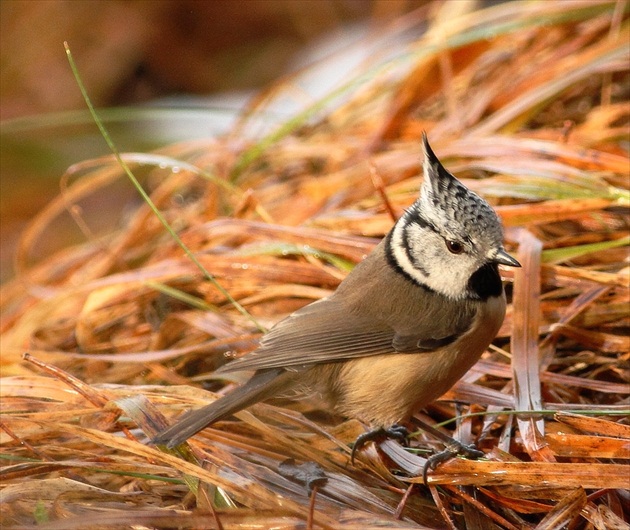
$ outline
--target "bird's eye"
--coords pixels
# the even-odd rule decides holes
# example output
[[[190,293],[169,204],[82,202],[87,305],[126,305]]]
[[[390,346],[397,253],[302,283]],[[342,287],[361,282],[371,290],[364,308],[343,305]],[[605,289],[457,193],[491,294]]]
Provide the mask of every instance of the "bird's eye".
[[[452,240],[446,240],[446,245],[448,250],[453,254],[461,254],[464,250],[462,243]]]

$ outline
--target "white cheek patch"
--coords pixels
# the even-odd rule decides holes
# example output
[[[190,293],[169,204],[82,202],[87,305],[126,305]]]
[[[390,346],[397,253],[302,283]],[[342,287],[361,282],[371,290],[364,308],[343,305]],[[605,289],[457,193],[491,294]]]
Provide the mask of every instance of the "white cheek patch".
[[[455,299],[460,299],[466,297],[466,284],[467,278],[463,278],[461,273],[449,260],[462,258],[458,256],[452,256],[448,254],[441,237],[429,228],[425,228],[404,218],[395,227],[390,240],[391,254],[396,263],[403,273],[419,284],[426,286],[430,289]]]

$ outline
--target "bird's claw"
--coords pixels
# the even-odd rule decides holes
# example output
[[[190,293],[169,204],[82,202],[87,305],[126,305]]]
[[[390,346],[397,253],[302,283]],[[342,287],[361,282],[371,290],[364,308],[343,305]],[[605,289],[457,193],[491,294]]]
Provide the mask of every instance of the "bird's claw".
[[[397,424],[395,424],[387,428],[381,427],[366,432],[358,436],[353,446],[351,454],[351,463],[354,465],[355,456],[358,451],[362,449],[365,444],[371,441],[373,442],[382,441],[388,439],[394,439],[400,442],[404,445],[407,445],[407,440],[409,433],[405,427]]]
[[[454,439],[445,447],[445,449],[429,457],[426,462],[423,468],[423,483],[428,486],[427,477],[428,470],[434,470],[439,465],[456,456],[463,456],[475,460],[484,456],[484,453],[475,447],[474,444],[466,445]]]

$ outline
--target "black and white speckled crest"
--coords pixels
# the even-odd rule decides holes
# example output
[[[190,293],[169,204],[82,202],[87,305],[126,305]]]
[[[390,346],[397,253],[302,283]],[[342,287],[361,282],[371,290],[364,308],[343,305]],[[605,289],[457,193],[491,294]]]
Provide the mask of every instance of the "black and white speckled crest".
[[[422,142],[425,156],[424,171],[424,181],[422,187],[419,207],[422,211],[422,215],[436,226],[440,227],[447,233],[473,241],[479,241],[482,237],[490,244],[501,248],[503,238],[503,234],[500,222],[496,213],[485,200],[467,188],[445,169],[432,150],[425,135]]]
[[[424,179],[419,198],[398,221],[388,236],[386,242],[386,253],[389,262],[399,273],[419,286],[442,294],[453,299],[485,299],[490,296],[500,296],[502,289],[497,264],[518,266],[518,262],[503,250],[503,232],[498,216],[486,201],[467,188],[443,167],[423,135],[424,162],[423,167]]]

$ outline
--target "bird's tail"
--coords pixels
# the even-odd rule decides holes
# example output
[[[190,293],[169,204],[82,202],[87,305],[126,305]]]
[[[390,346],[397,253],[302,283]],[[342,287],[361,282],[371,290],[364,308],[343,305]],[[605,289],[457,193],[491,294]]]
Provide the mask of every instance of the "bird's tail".
[[[282,378],[278,377],[287,371],[279,369],[260,370],[248,382],[216,401],[199,409],[188,412],[172,425],[159,433],[152,439],[152,443],[166,446],[172,448],[184,442],[189,438],[209,425],[245,408],[251,405],[274,395],[277,387],[283,384]]]

